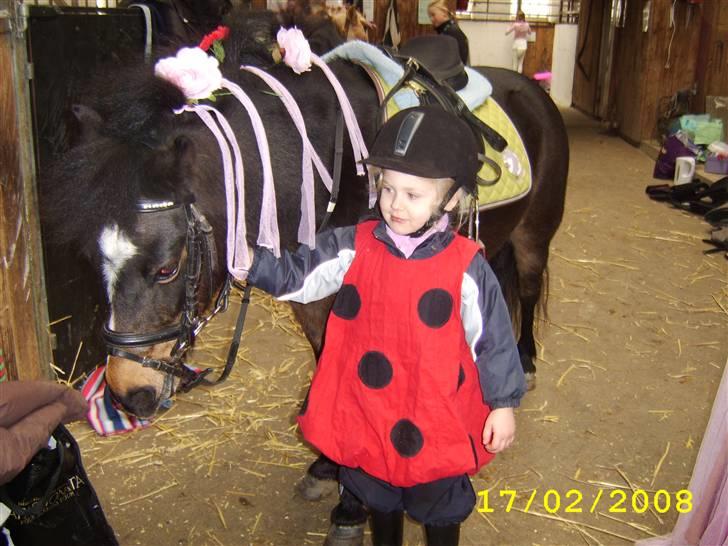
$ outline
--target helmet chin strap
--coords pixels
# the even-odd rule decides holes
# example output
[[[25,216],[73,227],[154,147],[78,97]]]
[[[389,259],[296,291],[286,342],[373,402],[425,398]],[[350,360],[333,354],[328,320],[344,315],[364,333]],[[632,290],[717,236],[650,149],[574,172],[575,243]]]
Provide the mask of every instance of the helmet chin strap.
[[[446,212],[445,208],[454,196],[460,187],[460,186],[453,184],[454,185],[450,188],[435,212],[430,217],[421,228],[407,235],[408,236],[414,238],[420,237],[435,225]]]

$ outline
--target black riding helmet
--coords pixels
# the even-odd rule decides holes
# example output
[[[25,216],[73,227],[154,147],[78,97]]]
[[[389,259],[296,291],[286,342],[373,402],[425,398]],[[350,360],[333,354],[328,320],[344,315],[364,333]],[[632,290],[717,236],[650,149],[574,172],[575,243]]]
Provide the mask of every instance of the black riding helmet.
[[[447,112],[437,105],[426,105],[407,109],[399,112],[384,124],[377,135],[369,156],[364,162],[365,164],[426,178],[452,178],[455,182],[437,210],[425,226],[410,236],[418,236],[434,224],[444,214],[444,208],[458,189],[462,188],[470,195],[477,191],[476,176],[480,168],[477,143],[474,135],[467,123],[454,114]]]

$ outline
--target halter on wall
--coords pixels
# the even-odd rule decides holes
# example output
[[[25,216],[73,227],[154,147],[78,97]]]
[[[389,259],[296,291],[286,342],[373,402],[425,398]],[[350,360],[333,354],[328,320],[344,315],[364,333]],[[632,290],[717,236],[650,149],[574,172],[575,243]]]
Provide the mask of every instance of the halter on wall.
[[[235,335],[232,340],[225,368],[219,378],[212,382],[205,377],[213,370],[208,368],[198,373],[184,363],[182,358],[204,326],[217,314],[227,309],[232,282],[228,274],[216,301],[214,310],[204,318],[199,316],[197,294],[204,266],[206,271],[207,285],[211,291],[217,267],[217,252],[212,228],[204,216],[194,207],[193,200],[179,201],[174,200],[160,201],[141,200],[135,208],[141,215],[184,208],[187,228],[186,239],[187,261],[185,275],[185,304],[179,324],[150,333],[132,333],[115,331],[104,325],[102,335],[108,349],[109,354],[139,363],[144,367],[155,369],[165,374],[164,392],[171,394],[174,376],[180,379],[179,391],[186,392],[199,384],[211,385],[224,381],[229,375],[234,364],[246,311],[250,296],[250,287],[246,285]],[[137,355],[127,349],[146,347],[175,340],[170,360],[161,360]]]

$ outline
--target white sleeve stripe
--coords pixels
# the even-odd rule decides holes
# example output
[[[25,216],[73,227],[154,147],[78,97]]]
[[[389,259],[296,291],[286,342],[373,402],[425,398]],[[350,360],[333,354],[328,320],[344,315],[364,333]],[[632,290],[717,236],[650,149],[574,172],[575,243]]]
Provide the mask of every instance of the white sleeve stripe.
[[[483,319],[481,311],[478,306],[478,301],[479,291],[476,282],[467,273],[463,275],[463,280],[461,288],[461,318],[465,333],[466,340],[471,351],[474,360],[476,360],[475,346],[483,332]]]
[[[277,300],[284,301],[294,301],[304,304],[324,298],[337,292],[340,288],[342,284],[344,276],[348,270],[355,256],[355,251],[352,249],[342,249],[335,258],[321,263],[317,266],[305,277],[303,285],[300,289],[294,292],[280,296]]]

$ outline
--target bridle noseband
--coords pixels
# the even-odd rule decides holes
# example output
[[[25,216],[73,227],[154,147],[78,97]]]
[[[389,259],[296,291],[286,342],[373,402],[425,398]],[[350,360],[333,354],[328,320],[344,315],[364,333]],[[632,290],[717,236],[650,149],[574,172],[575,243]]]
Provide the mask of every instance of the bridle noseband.
[[[227,274],[223,286],[217,297],[214,309],[205,318],[199,315],[198,291],[204,267],[206,273],[208,290],[212,291],[214,279],[217,272],[217,251],[211,225],[195,206],[193,198],[182,201],[175,200],[161,201],[143,200],[137,203],[136,211],[142,215],[184,208],[186,222],[186,245],[187,261],[185,271],[185,300],[180,322],[176,325],[170,326],[151,333],[121,332],[113,330],[106,323],[101,333],[110,355],[133,361],[165,374],[164,395],[172,395],[174,376],[180,379],[178,390],[185,392],[200,384],[211,385],[225,381],[232,369],[239,344],[239,340],[250,294],[250,286],[245,287],[236,336],[232,342],[225,368],[219,378],[211,382],[205,377],[213,370],[210,368],[197,372],[183,361],[184,354],[193,345],[195,338],[206,324],[219,313],[227,310],[232,283],[231,277]],[[156,359],[137,355],[128,349],[147,347],[168,341],[176,341],[169,360]]]

